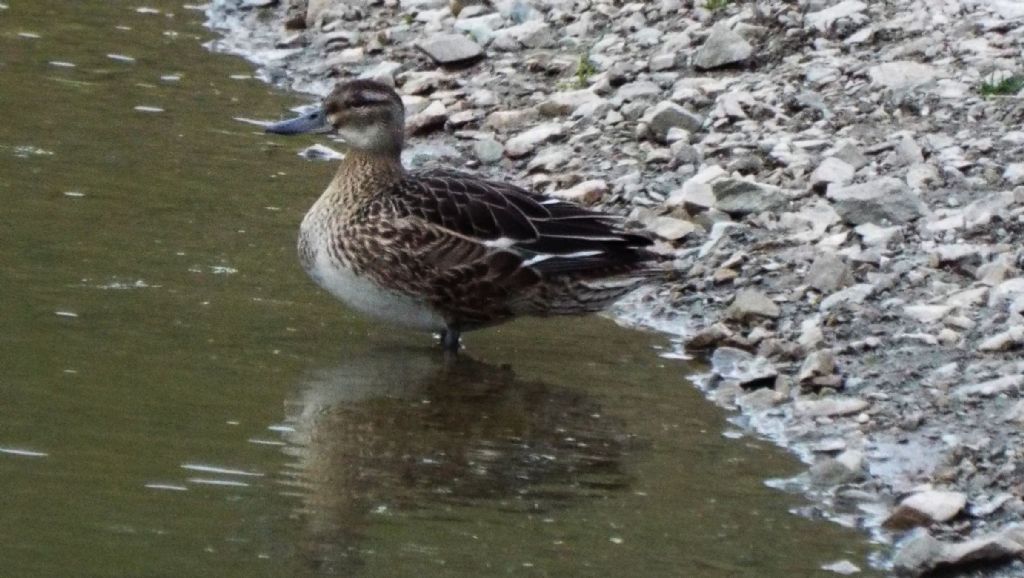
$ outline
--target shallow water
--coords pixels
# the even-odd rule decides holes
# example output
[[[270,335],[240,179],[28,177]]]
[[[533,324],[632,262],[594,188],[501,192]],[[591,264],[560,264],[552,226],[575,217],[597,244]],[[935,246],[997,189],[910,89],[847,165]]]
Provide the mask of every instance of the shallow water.
[[[347,312],[307,281],[294,258],[294,235],[301,215],[330,176],[330,164],[305,162],[294,153],[311,142],[268,138],[233,117],[275,118],[300,101],[255,81],[248,63],[203,51],[202,14],[165,0],[137,4],[104,0],[0,2],[0,379],[0,576],[484,576],[488,575],[611,576],[825,576],[820,565],[846,557],[863,567],[869,545],[855,532],[788,514],[801,500],[764,487],[763,480],[799,471],[793,459],[762,442],[722,437],[728,423],[685,379],[690,366],[657,356],[664,338],[621,328],[602,318],[522,322],[467,337],[468,356],[446,365],[427,337],[376,326]]]

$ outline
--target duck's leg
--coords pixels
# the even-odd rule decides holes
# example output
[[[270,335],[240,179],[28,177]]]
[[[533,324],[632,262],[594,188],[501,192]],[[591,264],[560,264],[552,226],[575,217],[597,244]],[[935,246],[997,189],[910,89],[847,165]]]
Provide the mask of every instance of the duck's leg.
[[[460,332],[457,330],[447,326],[441,333],[441,343],[443,351],[450,353],[457,353],[460,347]]]

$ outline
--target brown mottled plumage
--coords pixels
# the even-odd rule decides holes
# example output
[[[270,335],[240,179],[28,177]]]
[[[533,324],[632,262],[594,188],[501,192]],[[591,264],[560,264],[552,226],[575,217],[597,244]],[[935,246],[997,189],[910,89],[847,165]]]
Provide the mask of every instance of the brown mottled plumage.
[[[526,191],[511,184],[488,181],[465,173],[442,170],[406,172],[399,161],[403,142],[404,110],[399,96],[388,86],[372,81],[360,80],[339,85],[315,113],[267,127],[268,132],[291,134],[330,127],[337,131],[350,147],[331,184],[306,215],[300,228],[299,253],[304,269],[325,289],[361,312],[402,325],[442,332],[444,348],[457,351],[459,333],[500,323],[517,316],[579,314],[599,311],[643,283],[652,274],[649,238],[621,230],[619,218]]]

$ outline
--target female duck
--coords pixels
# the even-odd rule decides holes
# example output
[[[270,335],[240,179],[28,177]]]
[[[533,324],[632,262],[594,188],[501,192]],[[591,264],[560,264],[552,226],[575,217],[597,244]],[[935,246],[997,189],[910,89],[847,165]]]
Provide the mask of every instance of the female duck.
[[[645,282],[653,272],[649,238],[621,230],[618,217],[589,210],[571,203],[534,194],[510,184],[484,180],[468,174],[444,170],[406,172],[400,162],[404,130],[404,107],[397,92],[375,81],[359,80],[337,85],[318,111],[266,127],[268,133],[289,134],[334,129],[348,145],[348,151],[330,185],[308,212],[301,225],[298,246],[302,266],[321,287],[360,312],[402,326],[441,333],[444,349],[457,352],[460,333],[497,324],[522,315],[547,316],[597,312]]]

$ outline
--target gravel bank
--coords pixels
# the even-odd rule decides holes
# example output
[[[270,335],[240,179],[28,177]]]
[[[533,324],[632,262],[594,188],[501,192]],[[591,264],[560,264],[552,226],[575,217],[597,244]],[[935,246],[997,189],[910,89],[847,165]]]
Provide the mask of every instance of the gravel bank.
[[[441,163],[514,179],[541,191],[627,214],[660,237],[659,250],[674,255],[685,274],[679,282],[635,297],[617,311],[622,319],[675,334],[687,353],[706,353],[714,369],[702,385],[712,400],[739,413],[736,421],[797,451],[808,463],[806,475],[780,484],[806,491],[816,500],[810,515],[826,515],[893,543],[892,571],[913,576],[941,567],[963,575],[1024,575],[1024,362],[1020,356],[1024,338],[1024,3],[1012,0],[732,1],[710,11],[701,0],[618,1],[592,0],[214,0],[208,11],[211,26],[222,35],[211,48],[243,55],[256,63],[265,81],[322,96],[340,79],[362,76],[395,84],[407,102],[411,165]]]

